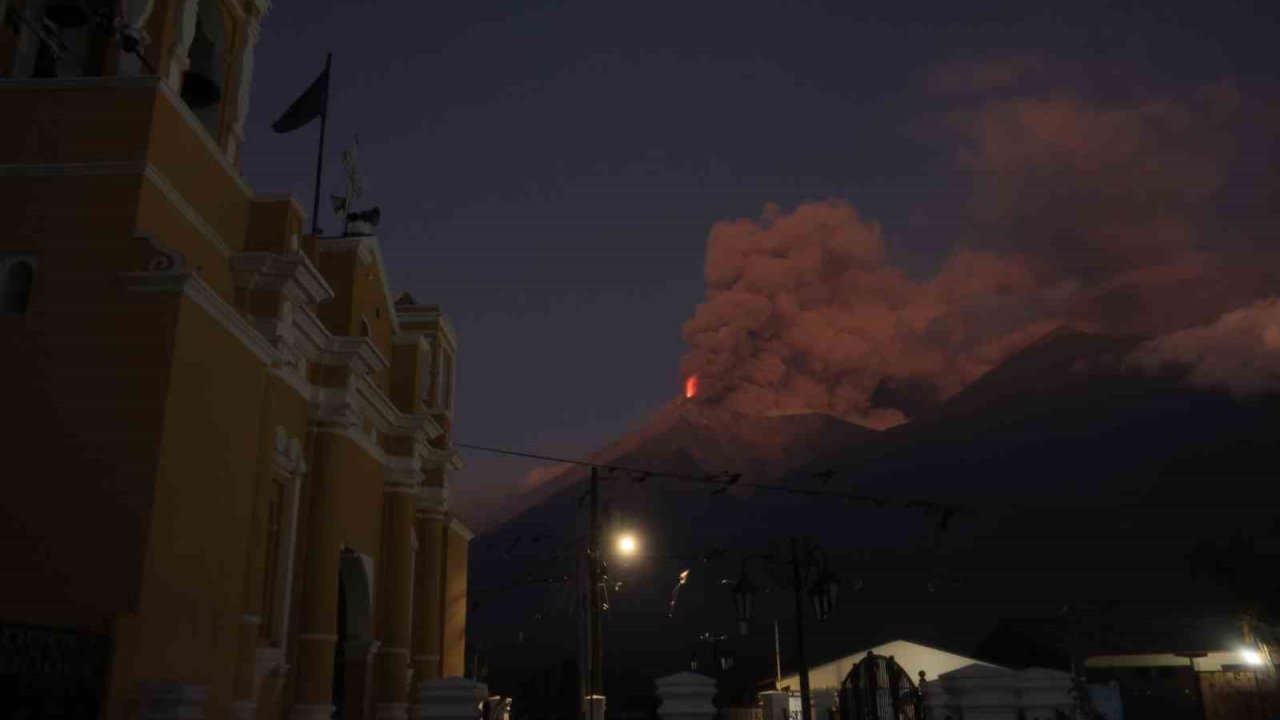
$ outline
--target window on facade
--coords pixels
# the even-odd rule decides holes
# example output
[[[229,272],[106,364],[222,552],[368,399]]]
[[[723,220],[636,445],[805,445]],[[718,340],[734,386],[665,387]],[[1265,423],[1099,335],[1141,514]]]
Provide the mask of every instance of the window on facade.
[[[265,551],[265,565],[262,585],[260,639],[269,643],[277,637],[278,614],[276,609],[279,580],[281,541],[283,532],[284,506],[284,484],[278,479],[272,483],[271,494],[268,501]]]
[[[35,267],[33,259],[22,257],[5,258],[0,255],[0,313],[9,314],[24,315],[28,308],[34,281]]]

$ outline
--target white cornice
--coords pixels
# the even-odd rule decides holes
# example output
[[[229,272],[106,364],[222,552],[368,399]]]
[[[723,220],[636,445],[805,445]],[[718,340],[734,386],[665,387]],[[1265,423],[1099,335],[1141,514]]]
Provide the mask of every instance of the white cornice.
[[[225,241],[186,200],[184,196],[172,185],[164,175],[151,164],[147,164],[144,171],[145,176],[165,197],[174,208],[203,236],[217,248],[224,258],[230,256],[232,252],[231,248]]]
[[[422,479],[421,468],[412,457],[394,456],[385,456],[383,464],[384,470],[384,483],[387,487],[396,488],[414,488],[421,484]]]
[[[322,353],[328,346],[332,335],[323,324],[309,308],[303,307],[296,307],[293,313],[293,327],[296,331],[294,339],[301,338],[304,342],[303,352],[309,361],[319,362]]]
[[[397,334],[393,337],[393,344],[399,346],[412,345],[416,345],[424,352],[430,352],[430,344],[427,339],[425,331],[404,331]]]
[[[422,485],[422,466],[414,457],[390,455],[379,446],[356,425],[344,425],[313,416],[308,428],[313,431],[334,434],[349,439],[380,465],[383,472],[383,480],[386,485],[394,487],[412,487],[420,490],[427,486]]]
[[[300,375],[297,371],[289,367],[281,367],[277,366],[271,368],[270,372],[284,382],[292,389],[299,394],[300,397],[309,402],[311,397],[312,387],[307,380]]]
[[[222,300],[213,289],[198,276],[187,272],[128,272],[119,274],[128,289],[145,292],[162,292],[179,293],[191,299],[203,308],[258,358],[269,365],[278,362],[279,355],[275,348],[242,316],[232,307]]]
[[[447,510],[447,504],[448,494],[446,486],[423,485],[417,489],[415,503],[418,512],[425,515],[443,518]]]
[[[381,433],[392,433],[397,429],[401,416],[400,412],[381,390],[369,377],[360,375],[353,375],[350,380],[353,394],[363,402],[363,409]]]
[[[298,304],[316,304],[330,300],[335,293],[304,253],[298,252],[288,255],[266,252],[243,252],[231,256],[231,264],[237,286],[245,288],[264,288],[282,290],[291,301]]]
[[[326,364],[353,368],[357,375],[370,374],[386,370],[391,365],[387,359],[367,337],[357,336],[332,336],[323,351],[321,360]]]
[[[396,315],[401,324],[435,324],[438,328],[438,332],[446,341],[450,349],[456,352],[457,346],[457,335],[447,317],[438,305],[408,305],[396,310]]]
[[[471,541],[474,537],[474,533],[456,517],[451,516],[449,522],[449,530],[459,535],[466,541]]]

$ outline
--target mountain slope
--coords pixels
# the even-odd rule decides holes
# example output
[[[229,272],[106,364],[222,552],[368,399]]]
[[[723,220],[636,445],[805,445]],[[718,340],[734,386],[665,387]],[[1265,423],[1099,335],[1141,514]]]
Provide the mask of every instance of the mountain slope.
[[[747,468],[764,477],[792,467],[786,482],[818,486],[820,470],[838,470],[826,487],[890,496],[950,499],[968,507],[942,531],[939,517],[913,510],[760,492],[713,495],[698,485],[621,478],[605,482],[604,492],[618,524],[640,529],[648,556],[611,570],[623,584],[612,599],[606,652],[615,671],[610,693],[643,695],[653,674],[684,670],[699,632],[732,632],[734,617],[725,581],[736,577],[745,556],[763,551],[792,533],[813,536],[825,549],[845,588],[836,617],[810,635],[811,658],[827,657],[888,638],[914,639],[962,651],[975,646],[996,622],[1056,615],[1064,604],[1100,604],[1111,608],[1098,639],[1123,645],[1123,629],[1162,616],[1166,627],[1227,607],[1228,594],[1188,561],[1189,551],[1226,537],[1231,529],[1271,526],[1270,478],[1279,458],[1280,404],[1274,397],[1243,401],[1219,394],[1187,390],[1173,378],[1142,376],[1123,361],[1135,341],[1060,330],[1017,354],[958,394],[911,423],[879,434],[812,418],[745,418],[704,406],[684,404],[616,455],[612,463],[696,473]],[[522,679],[557,653],[574,656],[573,594],[536,587],[485,600],[473,613],[469,630],[492,659],[494,689],[518,693]],[[567,474],[555,495],[473,544],[473,586],[498,585],[531,568],[552,567],[572,574],[583,514],[578,505],[584,474]],[[758,625],[749,637],[735,639],[739,681],[771,675],[773,618],[781,621],[786,659],[791,594],[752,560],[757,584],[774,588],[758,600]],[[675,576],[684,568],[692,571],[672,618],[667,611]],[[556,553],[526,540],[538,532],[554,532],[563,538]]]

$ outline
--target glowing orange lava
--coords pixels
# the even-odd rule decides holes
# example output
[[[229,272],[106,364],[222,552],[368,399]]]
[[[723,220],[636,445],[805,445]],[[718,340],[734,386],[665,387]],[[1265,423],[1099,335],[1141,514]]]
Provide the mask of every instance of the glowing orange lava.
[[[697,375],[691,375],[686,379],[684,391],[686,400],[696,396],[698,387],[698,380]]]

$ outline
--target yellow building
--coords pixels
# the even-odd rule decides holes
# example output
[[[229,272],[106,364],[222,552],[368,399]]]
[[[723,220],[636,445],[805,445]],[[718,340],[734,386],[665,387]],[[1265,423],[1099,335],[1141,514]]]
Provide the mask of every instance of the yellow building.
[[[87,5],[122,9],[145,35],[141,61],[77,16],[80,0],[0,0],[0,198],[0,396],[5,417],[0,468],[0,703],[5,717],[328,718],[336,705],[344,718],[406,718],[417,682],[463,673],[468,531],[449,511],[446,474],[460,465],[450,443],[456,337],[439,308],[392,296],[376,237],[304,235],[304,212],[293,199],[255,195],[237,172],[257,29],[269,0],[117,0]],[[220,89],[215,102],[195,102],[189,90],[203,77]]]

